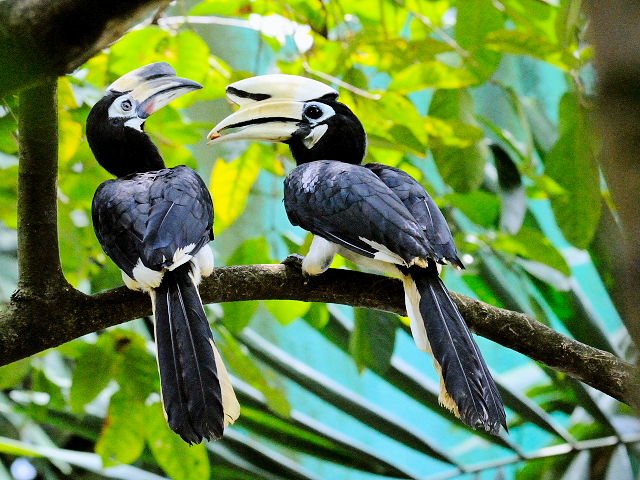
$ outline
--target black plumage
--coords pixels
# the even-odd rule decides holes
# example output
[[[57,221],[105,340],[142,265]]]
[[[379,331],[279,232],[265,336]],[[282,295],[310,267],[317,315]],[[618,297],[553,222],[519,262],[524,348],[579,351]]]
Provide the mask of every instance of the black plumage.
[[[152,270],[161,271],[172,264],[174,253],[180,248],[192,244],[194,254],[213,239],[213,205],[209,191],[200,176],[188,166],[178,166],[170,169],[164,168],[159,170],[128,175],[117,179],[108,180],[100,185],[94,196],[92,210],[94,227],[98,240],[107,254],[130,278],[134,279],[133,270],[138,261]]]
[[[411,282],[415,283],[419,297],[414,321],[423,323],[429,344],[424,347],[432,351],[436,367],[440,370],[444,383],[441,402],[450,408],[468,425],[497,433],[502,425],[506,428],[506,420],[500,395],[468,327],[439,277],[436,264],[448,262],[462,267],[451,233],[442,214],[422,186],[405,172],[379,164],[355,165],[325,160],[305,163],[297,167],[286,177],[284,195],[286,212],[292,223],[360,255],[372,258],[381,250],[365,240],[373,241],[399,256],[397,268]],[[418,265],[409,266],[417,260],[425,262],[426,268]]]
[[[240,139],[281,141],[289,145],[297,166],[285,179],[284,201],[287,214],[292,224],[300,226],[316,235],[302,264],[303,272],[317,275],[327,270],[336,252],[363,266],[399,275],[403,279],[407,309],[414,338],[419,348],[433,353],[435,366],[442,375],[440,402],[469,425],[497,434],[502,426],[507,428],[503,404],[494,381],[466,324],[438,274],[437,264],[450,264],[463,269],[452,235],[444,217],[431,197],[417,181],[401,170],[377,163],[361,165],[366,153],[366,134],[359,120],[347,106],[337,101],[337,91],[312,79],[283,75],[268,75],[239,81],[228,87],[229,98],[240,105],[240,109],[219,123],[208,136],[212,142]]]
[[[409,264],[414,258],[424,258],[433,254],[433,248],[424,238],[421,227],[414,219],[398,197],[371,171],[360,166],[335,161],[323,160],[303,164],[295,168],[285,179],[284,199],[286,212],[292,223],[365,256],[373,258],[377,250],[366,239],[386,246]]]
[[[422,227],[423,232],[434,251],[433,258],[439,263],[450,263],[463,270],[464,266],[458,257],[456,247],[448,225],[443,215],[431,197],[419,182],[402,170],[379,163],[368,163],[363,166],[375,173],[377,177],[395,193],[409,211],[416,223]]]
[[[92,216],[96,235],[105,252],[118,266],[128,287],[148,292],[152,299],[155,321],[155,335],[163,405],[170,427],[188,443],[200,443],[203,438],[221,438],[225,426],[237,419],[239,408],[225,368],[218,354],[197,288],[202,276],[209,275],[213,268],[213,256],[208,244],[213,238],[213,203],[206,185],[195,171],[185,166],[166,168],[159,151],[143,130],[145,118],[181,94],[201,87],[193,81],[175,77],[175,72],[166,64],[152,64],[130,73],[115,82],[104,97],[92,108],[87,121],[87,139],[97,160],[107,170],[118,177],[100,184],[93,199]]]

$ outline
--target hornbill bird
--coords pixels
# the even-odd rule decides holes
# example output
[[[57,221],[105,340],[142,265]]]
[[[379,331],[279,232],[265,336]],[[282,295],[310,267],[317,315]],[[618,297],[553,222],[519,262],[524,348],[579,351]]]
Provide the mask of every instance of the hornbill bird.
[[[359,120],[347,106],[338,102],[338,92],[325,84],[303,77],[276,74],[250,78],[233,83],[227,89],[228,98],[241,107],[219,123],[209,134],[210,144],[239,139],[287,143],[298,166],[285,178],[284,201],[287,215],[293,225],[298,225],[314,234],[310,249],[302,263],[303,274],[319,275],[328,269],[335,255],[339,254],[364,267],[400,276],[404,283],[406,306],[414,339],[419,349],[433,353],[435,366],[441,377],[439,402],[470,426],[498,434],[501,426],[507,428],[505,412],[497,387],[465,322],[439,276],[438,265],[448,263],[463,269],[450,229],[443,216],[430,196],[416,180],[401,170],[378,163],[362,164],[367,149],[367,136]]]
[[[103,249],[121,270],[124,283],[131,289],[147,292],[151,298],[155,320],[155,336],[163,406],[170,428],[190,444],[221,437],[225,426],[235,421],[239,414],[239,406],[227,372],[215,345],[197,287],[201,279],[213,272],[213,253],[208,243],[213,239],[213,203],[206,185],[195,171],[183,165],[167,169],[159,151],[144,130],[145,121],[150,115],[185,93],[202,88],[197,82],[178,77],[171,66],[162,62],[144,66],[125,75],[109,86],[104,97],[95,104],[88,117],[86,132],[90,147],[99,164],[116,177],[101,184],[95,193],[92,208],[94,230]]]

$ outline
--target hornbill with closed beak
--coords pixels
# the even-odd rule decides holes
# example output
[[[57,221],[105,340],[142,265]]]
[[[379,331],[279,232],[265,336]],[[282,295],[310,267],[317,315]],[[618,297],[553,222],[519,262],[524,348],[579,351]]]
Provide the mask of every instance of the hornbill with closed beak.
[[[151,297],[155,320],[155,336],[163,406],[170,428],[190,444],[221,437],[225,426],[235,421],[239,414],[239,407],[227,372],[215,345],[197,288],[202,277],[210,275],[213,269],[213,253],[208,243],[213,239],[213,203],[206,185],[197,173],[185,165],[167,169],[159,151],[144,130],[145,121],[152,114],[179,96],[202,87],[194,81],[177,77],[172,67],[165,63],[154,63],[128,73],[109,86],[104,97],[95,104],[87,118],[87,138],[91,149],[100,165],[116,177],[101,184],[95,194],[92,206],[93,225],[98,239],[105,252],[121,269],[124,283],[131,289],[147,292]]]
[[[209,134],[210,144],[238,139],[283,142],[289,145],[297,166],[285,179],[284,201],[287,214],[292,224],[298,225],[314,234],[310,249],[301,264],[304,274],[317,275],[328,269],[336,253],[364,267],[400,276],[404,283],[406,306],[414,339],[418,347],[433,354],[435,366],[441,376],[440,403],[457,415],[465,424],[497,434],[502,426],[507,427],[503,404],[495,383],[465,322],[439,276],[438,265],[448,263],[464,269],[447,223],[431,197],[416,180],[401,170],[378,163],[361,164],[366,154],[367,142],[366,134],[359,120],[347,106],[337,101],[338,92],[323,83],[302,77],[278,74],[253,77],[233,83],[227,89],[227,97],[241,108],[221,121]]]

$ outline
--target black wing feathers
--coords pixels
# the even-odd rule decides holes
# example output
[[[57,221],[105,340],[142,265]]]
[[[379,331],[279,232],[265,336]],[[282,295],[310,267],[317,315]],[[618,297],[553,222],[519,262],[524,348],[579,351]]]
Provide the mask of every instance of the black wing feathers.
[[[436,261],[442,263],[446,260],[461,268],[465,268],[457,255],[457,250],[449,227],[443,215],[431,197],[426,191],[423,186],[407,173],[399,169],[378,163],[370,163],[363,165],[377,175],[400,199],[421,227],[436,253]]]
[[[196,252],[213,238],[213,208],[210,194],[205,184],[196,172],[184,165],[173,168],[132,175],[104,182],[97,190],[93,202],[93,223],[98,240],[109,257],[132,278],[132,269],[140,258],[147,267],[158,270],[170,265],[175,251],[190,244],[196,245],[192,252]]]
[[[298,166],[285,178],[285,208],[292,224],[300,226],[311,232],[366,256],[373,257],[377,249],[361,239],[366,239],[384,246],[401,257],[408,263],[416,257],[425,258],[433,255],[433,250],[426,240],[420,227],[400,200],[376,175],[360,166],[330,161],[316,161]]]
[[[438,275],[435,264],[431,264],[427,269],[413,267],[409,269],[409,273],[416,283],[420,296],[419,308],[435,360],[439,363],[447,392],[455,402],[462,420],[467,424],[475,428],[481,428],[495,434],[499,432],[501,424],[507,430],[506,418],[501,397],[485,362],[465,322]]]
[[[189,443],[200,443],[202,438],[217,439],[222,437],[224,426],[224,416],[221,389],[212,345],[213,337],[196,288],[188,275],[190,266],[184,265],[171,272],[166,273],[160,286],[156,291],[155,310],[156,332],[156,340],[158,352],[163,403],[170,427]]]

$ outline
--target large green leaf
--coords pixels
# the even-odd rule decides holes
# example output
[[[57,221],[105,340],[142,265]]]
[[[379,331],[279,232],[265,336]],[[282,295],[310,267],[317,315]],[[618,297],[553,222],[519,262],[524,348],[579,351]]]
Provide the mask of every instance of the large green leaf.
[[[366,367],[370,367],[377,371],[385,371],[389,366],[395,343],[395,334],[397,323],[395,316],[385,312],[375,311],[368,309],[355,309],[355,324],[349,340],[349,351],[360,370]]]
[[[545,173],[554,180],[564,189],[564,193],[553,197],[551,201],[554,213],[559,226],[567,240],[577,247],[586,248],[590,243],[595,231],[600,215],[601,203],[599,171],[595,157],[592,130],[578,99],[575,94],[568,94],[563,97],[560,107],[561,133],[558,140],[548,153],[545,164]]]
[[[210,477],[210,467],[205,445],[203,444],[189,446],[176,434],[170,430],[166,422],[161,404],[157,402],[147,407],[147,415],[145,427],[145,438],[151,452],[161,468],[174,480],[199,480]]]
[[[132,463],[142,454],[144,447],[145,429],[147,412],[144,403],[131,398],[122,390],[112,396],[104,427],[95,447],[96,452],[100,455],[105,466],[110,466],[120,463]]]
[[[455,37],[460,46],[468,51],[471,57],[465,60],[465,64],[481,78],[486,79],[491,76],[497,67],[501,57],[499,53],[488,50],[485,40],[490,33],[502,27],[504,23],[504,17],[491,0],[464,0],[457,10],[456,32]]]
[[[484,167],[488,153],[487,148],[479,144],[460,148],[445,146],[438,146],[431,149],[439,171],[445,182],[459,192],[466,192],[478,188],[483,178]],[[473,119],[473,102],[468,90],[438,90],[434,95],[429,110],[429,115],[447,120],[457,120],[475,126],[477,122]]]

